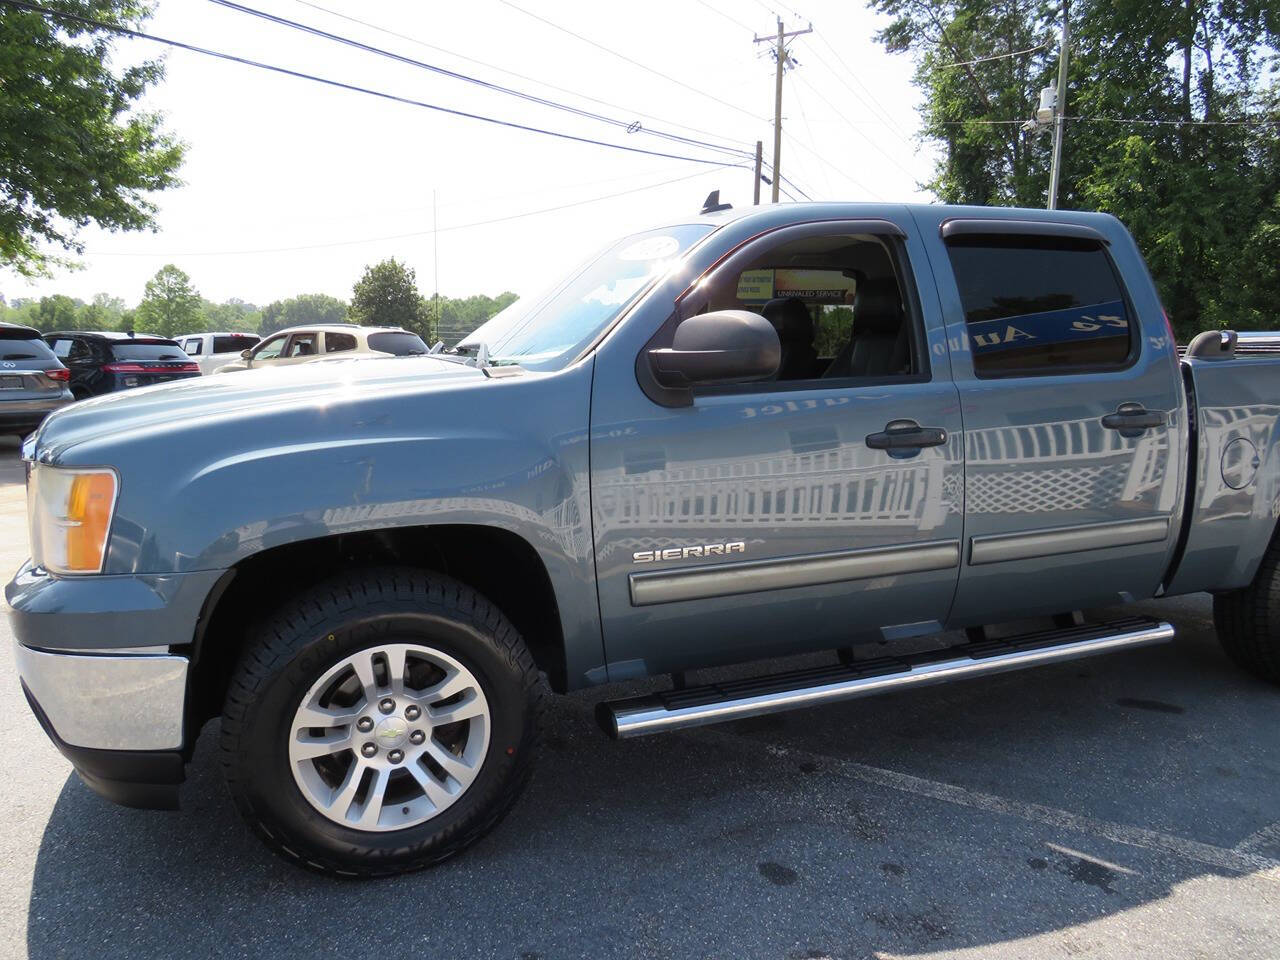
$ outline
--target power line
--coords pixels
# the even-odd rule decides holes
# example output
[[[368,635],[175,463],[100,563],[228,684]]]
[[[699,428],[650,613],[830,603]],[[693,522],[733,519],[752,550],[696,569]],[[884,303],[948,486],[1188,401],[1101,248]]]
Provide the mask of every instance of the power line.
[[[792,93],[796,103],[810,141],[816,141],[814,135],[801,99],[798,94],[798,89]],[[826,183],[828,195],[832,197],[835,193],[829,176],[825,170],[822,171],[824,182]]]
[[[1063,120],[1074,121],[1104,123],[1119,123],[1145,125],[1202,126],[1269,126],[1280,125],[1280,120],[1266,120],[1256,119],[1229,121],[1173,120],[1102,117],[1064,116]]]
[[[1038,45],[1021,50],[964,61],[948,63],[935,66],[934,70],[946,70],[959,67],[971,66],[981,63],[1021,56],[1048,48],[1051,44],[1043,43]]]
[[[754,120],[759,120],[756,116],[743,108],[719,98],[695,86],[688,84],[595,41],[515,4],[509,0],[498,0],[504,5],[563,33],[676,85],[745,115]]]
[[[740,156],[750,156],[745,151],[657,130],[652,130],[621,120],[596,113],[422,61],[400,54],[241,4],[232,0],[211,0],[214,4],[273,23],[454,79],[477,85],[485,89],[513,96],[523,100],[597,121],[632,132],[637,130],[674,141]]]
[[[784,136],[794,145],[800,147],[814,157],[821,163],[853,184],[856,188],[877,199],[882,198],[879,193],[870,189],[846,172],[829,161],[819,152],[794,136],[789,131],[784,131]]]
[[[914,176],[901,162],[891,155],[872,138],[859,129],[828,99],[819,91],[801,78],[797,78],[828,106],[846,125],[891,162],[910,177]]]
[[[810,44],[808,48],[825,68],[861,102],[889,128],[905,145],[910,146],[904,136],[905,132],[901,129],[893,118],[879,103],[875,95],[860,80],[822,33],[818,32],[816,36],[830,52],[845,74],[866,93],[865,97],[847,83],[842,75]]]
[[[448,232],[512,221],[587,205],[666,186],[703,176],[710,171],[701,170],[692,174],[626,190],[530,211],[433,229],[386,236],[294,246],[240,250],[216,251],[199,251],[159,253],[114,251],[90,251],[87,256],[156,257],[236,256],[315,250],[415,238],[439,232]],[[724,163],[716,165],[718,169],[741,168],[747,165]]]
[[[0,4],[57,19],[73,22],[130,37],[147,40],[171,47],[292,77],[454,116],[570,141],[599,146],[622,151],[723,167],[723,160],[668,153],[603,141],[473,113],[315,75],[143,32],[76,14],[51,9],[21,0],[0,0]]]
[[[1258,119],[1231,121],[1174,120],[1100,117],[1069,116],[1063,115],[1063,121],[1147,125],[1204,127],[1209,126],[1271,126],[1280,125],[1280,120],[1262,120]],[[938,121],[939,125],[951,126],[960,125],[999,125],[1026,124],[1026,120],[1004,120],[968,119],[951,121]]]
[[[754,29],[743,22],[728,14],[709,3],[705,0],[696,0],[697,3],[713,13],[751,33],[754,35]]]
[[[420,39],[306,0],[294,0],[294,2],[334,17],[401,40],[522,80],[536,84],[580,99],[692,132],[707,134],[705,130],[653,115],[576,91],[450,50],[434,45]],[[743,145],[750,145],[745,141],[736,141],[729,137],[717,134],[710,134],[720,139]]]

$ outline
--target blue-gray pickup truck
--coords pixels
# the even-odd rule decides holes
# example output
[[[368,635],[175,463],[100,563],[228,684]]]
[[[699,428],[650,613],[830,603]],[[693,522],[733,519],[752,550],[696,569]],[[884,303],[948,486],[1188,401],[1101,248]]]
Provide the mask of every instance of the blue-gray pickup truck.
[[[175,383],[82,402],[53,414],[27,443],[31,557],[7,587],[22,686],[44,729],[94,790],[125,805],[173,807],[200,727],[219,717],[221,761],[237,808],[273,850],[315,870],[362,877],[423,867],[456,853],[494,827],[528,782],[548,693],[633,682],[596,711],[607,734],[627,737],[1053,662],[1169,640],[1173,628],[1155,618],[1084,615],[1131,601],[1211,590],[1221,643],[1243,670],[1280,681],[1280,445],[1280,339],[1220,330],[1199,335],[1181,356],[1138,248],[1114,217],[1087,213],[936,206],[804,204],[707,212],[620,239],[551,289],[496,316],[454,353],[330,363]],[[698,686],[690,670],[801,654],[803,666],[760,664],[743,680]]]

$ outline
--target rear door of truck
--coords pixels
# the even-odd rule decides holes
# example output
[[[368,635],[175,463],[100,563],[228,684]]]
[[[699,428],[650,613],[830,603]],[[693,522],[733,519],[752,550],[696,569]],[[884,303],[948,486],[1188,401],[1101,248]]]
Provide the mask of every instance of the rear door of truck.
[[[1154,595],[1175,542],[1184,457],[1185,415],[1176,357],[1157,297],[1131,239],[1113,218],[1013,212],[938,210],[916,211],[935,271],[965,429],[964,557],[951,623],[967,625],[1063,612]]]

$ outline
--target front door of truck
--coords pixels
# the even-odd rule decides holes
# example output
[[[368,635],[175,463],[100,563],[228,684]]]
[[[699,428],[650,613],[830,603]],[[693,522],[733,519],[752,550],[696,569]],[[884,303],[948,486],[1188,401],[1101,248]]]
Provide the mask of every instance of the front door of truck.
[[[845,645],[857,640],[905,638],[934,630],[947,617],[958,574],[962,517],[962,431],[933,283],[918,243],[892,218],[788,226],[748,241],[688,287],[674,308],[650,313],[650,338],[639,350],[667,345],[678,321],[706,310],[745,309],[762,313],[780,334],[782,361],[777,376],[766,381],[695,389],[691,406],[667,407],[646,393],[638,381],[636,340],[608,340],[598,352],[592,404],[591,485],[599,594],[610,679]]]
[[[965,559],[952,620],[961,625],[1082,609],[1153,596],[1169,560],[1180,488],[1182,413],[1177,363],[1159,305],[1149,284],[1126,284],[1122,277],[1145,277],[1136,249],[1120,227],[1100,218],[1097,225],[966,219],[930,210],[917,213],[935,265],[966,429]]]

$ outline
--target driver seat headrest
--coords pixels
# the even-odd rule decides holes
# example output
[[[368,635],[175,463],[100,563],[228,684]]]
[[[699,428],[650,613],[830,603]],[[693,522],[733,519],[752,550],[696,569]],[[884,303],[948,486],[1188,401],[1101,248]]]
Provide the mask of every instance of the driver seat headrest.
[[[811,343],[814,335],[812,317],[802,301],[797,298],[776,298],[767,302],[760,313],[775,327],[781,343]]]
[[[881,277],[861,281],[855,288],[853,307],[854,319],[854,334],[896,334],[901,324],[903,316],[902,300],[896,280],[892,277]]]

